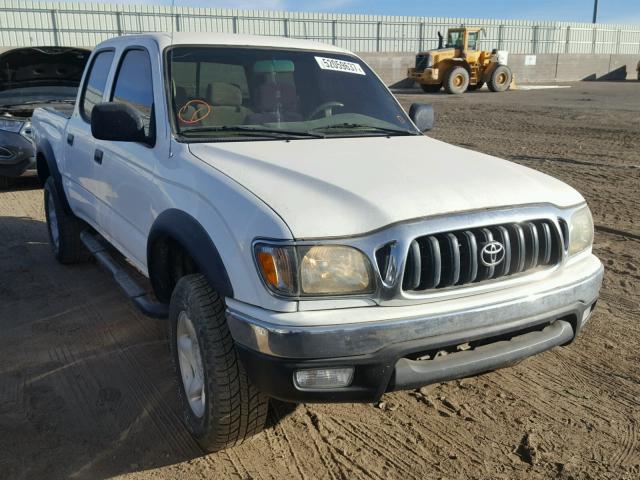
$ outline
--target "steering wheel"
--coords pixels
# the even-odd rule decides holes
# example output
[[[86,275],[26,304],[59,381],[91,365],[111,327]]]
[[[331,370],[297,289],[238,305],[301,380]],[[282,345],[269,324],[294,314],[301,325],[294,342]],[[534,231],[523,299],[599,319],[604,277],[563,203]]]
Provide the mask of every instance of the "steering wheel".
[[[178,117],[181,123],[188,125],[196,124],[207,118],[212,113],[212,106],[205,100],[201,98],[193,98],[184,103],[178,112]]]
[[[343,103],[336,101],[329,101],[321,104],[313,110],[308,119],[314,119],[319,113],[324,112],[324,117],[328,117],[332,116],[333,112],[332,113],[333,108],[339,108],[344,107]]]

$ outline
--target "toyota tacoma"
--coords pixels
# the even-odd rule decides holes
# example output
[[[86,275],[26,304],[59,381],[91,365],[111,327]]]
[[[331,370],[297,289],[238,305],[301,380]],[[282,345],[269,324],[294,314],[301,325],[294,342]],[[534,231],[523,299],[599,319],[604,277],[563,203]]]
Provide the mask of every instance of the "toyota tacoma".
[[[440,142],[422,134],[434,123],[431,106],[413,104],[408,115],[373,71],[358,56],[337,47],[300,40],[217,34],[158,33],[119,37],[103,42],[91,54],[72,113],[37,108],[33,120],[39,177],[45,182],[44,205],[53,254],[62,263],[80,262],[91,256],[111,273],[142,313],[169,320],[171,345],[185,425],[208,451],[235,445],[264,428],[269,397],[292,402],[376,402],[386,392],[469,376],[515,363],[526,357],[573,341],[587,322],[596,303],[603,275],[602,263],[592,254],[593,221],[584,199],[576,190],[543,173],[500,159]],[[149,287],[140,284],[117,257],[124,257],[149,279]]]

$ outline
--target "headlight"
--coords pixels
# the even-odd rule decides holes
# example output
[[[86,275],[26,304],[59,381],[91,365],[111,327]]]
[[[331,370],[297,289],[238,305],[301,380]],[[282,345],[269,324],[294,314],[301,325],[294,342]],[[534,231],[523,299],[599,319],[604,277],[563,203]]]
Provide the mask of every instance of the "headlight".
[[[23,121],[12,120],[5,118],[0,118],[0,130],[3,130],[16,133],[20,132],[24,124]]]
[[[580,252],[592,246],[594,235],[594,228],[592,216],[589,208],[586,206],[575,212],[574,212],[570,220],[569,231],[569,237],[570,241],[569,248],[569,256]]]
[[[337,245],[299,246],[277,246],[258,243],[255,250],[256,262],[263,279],[269,288],[277,293],[288,296],[319,296],[367,293],[373,291],[373,277],[370,262],[364,254],[355,248]]]

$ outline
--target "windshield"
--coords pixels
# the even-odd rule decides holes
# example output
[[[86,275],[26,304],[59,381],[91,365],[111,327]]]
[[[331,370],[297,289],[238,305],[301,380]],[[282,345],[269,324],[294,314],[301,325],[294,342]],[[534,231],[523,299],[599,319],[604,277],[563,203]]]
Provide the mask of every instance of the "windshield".
[[[464,32],[460,30],[450,30],[448,33],[446,47],[449,48],[453,48],[462,49],[464,45],[463,46],[464,40]]]
[[[400,106],[368,67],[357,58],[342,54],[293,50],[250,48],[202,47],[172,47],[167,53],[173,127],[180,140],[189,142],[194,141],[246,140],[252,137],[303,138],[385,135],[412,135],[419,134]]]

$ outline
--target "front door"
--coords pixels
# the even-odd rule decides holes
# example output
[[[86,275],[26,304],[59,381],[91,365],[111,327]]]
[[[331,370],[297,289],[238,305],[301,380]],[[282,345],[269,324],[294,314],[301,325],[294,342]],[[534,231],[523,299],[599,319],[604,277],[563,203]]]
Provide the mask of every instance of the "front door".
[[[67,130],[64,134],[64,138],[59,140],[64,142],[64,183],[75,213],[99,229],[105,226],[104,211],[98,199],[99,183],[99,171],[95,156],[95,141],[92,135],[90,122],[92,108],[103,101],[106,86],[115,53],[113,49],[96,52],[92,58],[88,73],[85,78],[79,99],[78,105],[68,123]]]

